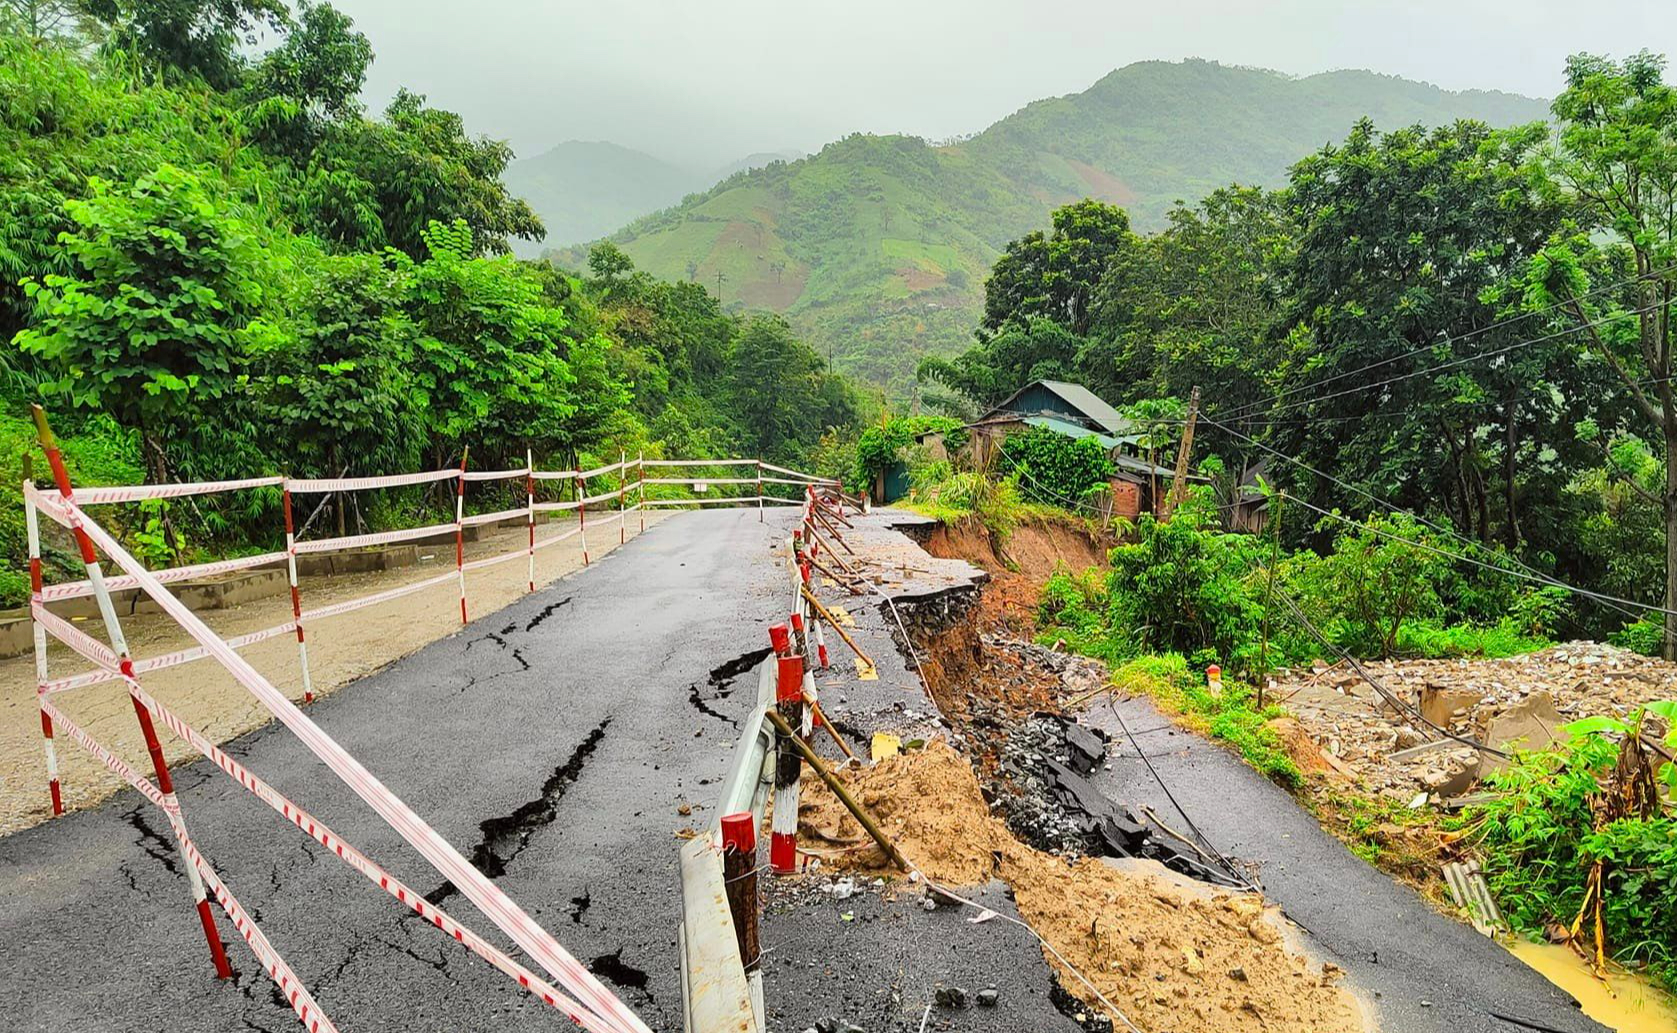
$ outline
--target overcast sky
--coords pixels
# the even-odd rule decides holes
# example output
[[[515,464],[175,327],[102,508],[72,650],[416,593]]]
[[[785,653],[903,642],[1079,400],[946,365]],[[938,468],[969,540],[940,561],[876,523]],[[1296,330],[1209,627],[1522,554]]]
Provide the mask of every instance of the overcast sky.
[[[607,139],[687,164],[717,165],[756,150],[813,149],[850,131],[907,132],[932,138],[976,131],[1036,98],[1080,91],[1115,67],[1139,60],[1199,57],[1302,74],[1341,68],[1364,68],[1424,80],[1449,89],[1484,88],[1548,97],[1558,91],[1564,56],[1580,50],[1618,55],[1645,48],[1677,55],[1677,0],[1208,0],[843,0],[333,0],[370,38],[378,56],[368,81],[367,100],[379,108],[400,84],[428,94],[434,103],[463,113],[471,130],[509,139],[525,157],[567,139]]]

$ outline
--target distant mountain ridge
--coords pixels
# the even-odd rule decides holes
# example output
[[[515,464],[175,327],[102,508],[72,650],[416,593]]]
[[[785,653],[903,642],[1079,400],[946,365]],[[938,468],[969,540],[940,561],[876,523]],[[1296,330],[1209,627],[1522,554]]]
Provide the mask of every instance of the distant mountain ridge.
[[[1006,242],[1045,224],[1052,208],[1087,195],[1125,206],[1138,230],[1159,229],[1175,200],[1194,201],[1229,182],[1279,187],[1292,163],[1323,146],[1343,139],[1357,119],[1368,115],[1382,128],[1475,119],[1502,126],[1544,119],[1547,102],[1500,92],[1453,92],[1406,79],[1363,71],[1337,71],[1302,77],[1199,60],[1140,62],[1114,71],[1080,93],[1033,102],[968,140],[942,147],[911,137],[856,134],[828,145],[815,156],[738,173],[679,204],[634,221],[611,236],[641,267],[668,279],[721,280],[724,303],[783,312],[820,352],[833,354],[838,368],[903,393],[920,355],[963,348],[979,318],[984,275]],[[580,264],[586,249],[575,248],[556,256],[564,265]]]
[[[634,149],[603,141],[564,141],[540,155],[511,162],[503,177],[511,192],[529,201],[544,221],[549,234],[543,242],[520,242],[516,250],[526,257],[535,257],[545,250],[597,239],[647,214],[680,202],[687,194],[704,189],[739,171],[802,156],[800,152],[763,152],[747,156],[718,169],[698,169],[678,165]]]

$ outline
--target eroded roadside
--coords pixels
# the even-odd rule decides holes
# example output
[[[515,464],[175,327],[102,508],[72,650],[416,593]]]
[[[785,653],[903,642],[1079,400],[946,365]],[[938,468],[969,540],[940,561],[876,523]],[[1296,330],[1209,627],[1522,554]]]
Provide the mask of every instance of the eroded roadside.
[[[965,586],[885,585],[900,604],[913,649],[882,627],[899,652],[922,659],[937,712],[922,716],[908,691],[888,705],[908,726],[901,735],[948,741],[851,775],[866,802],[879,805],[916,862],[965,885],[989,881],[983,902],[1002,900],[1043,933],[1142,1029],[1336,1029],[1344,1022],[1405,1030],[1511,1030],[1524,1021],[1557,1030],[1596,1030],[1568,997],[1484,939],[1354,857],[1284,793],[1226,751],[1174,726],[1142,699],[1119,704],[1140,748],[1132,747],[1114,717],[1070,705],[1105,682],[1104,669],[1029,643],[1021,576],[992,554],[996,569],[973,575]],[[850,953],[851,923],[895,923],[897,935],[923,944],[922,891],[876,868],[881,858],[820,792],[806,792],[805,839],[826,857],[825,870],[806,881],[827,899],[813,910],[795,889],[776,890],[783,918],[825,923],[842,958]],[[860,1017],[820,1016],[772,989],[787,973],[771,968],[771,1016],[799,1023],[824,1017],[857,1022],[863,1029],[913,1021],[927,1002],[950,1028],[991,1028],[982,1011],[958,1014],[939,989],[984,987],[985,970],[910,962],[892,985],[893,1007]],[[1223,885],[1179,897],[1180,873],[1152,878],[1111,868],[1109,855],[1146,852],[1148,844],[1171,844],[1209,884],[1247,879],[1263,884],[1272,905]],[[1019,1016],[1039,1029],[1057,1019],[1101,1030],[1097,995],[1055,961],[1046,998],[1056,1010]],[[890,730],[851,684],[839,700],[822,702],[853,730]],[[992,969],[1006,953],[1019,965],[1023,948],[1048,965],[1033,942],[998,938],[979,952]],[[946,533],[911,520],[896,525],[940,552],[958,553]],[[1229,962],[1221,951],[1256,949],[1250,964]],[[1112,828],[1106,817],[1128,819],[1145,832]],[[929,576],[953,558],[920,560]],[[1192,818],[1174,812],[1167,784]],[[975,926],[1017,933],[1001,921]],[[1212,1001],[1204,1015],[1184,1002]],[[942,773],[928,784],[918,765]],[[1081,764],[1069,779],[1054,770]],[[899,570],[916,563],[891,554]],[[1011,577],[1015,590],[991,591]],[[1313,970],[1306,953],[1328,963]]]

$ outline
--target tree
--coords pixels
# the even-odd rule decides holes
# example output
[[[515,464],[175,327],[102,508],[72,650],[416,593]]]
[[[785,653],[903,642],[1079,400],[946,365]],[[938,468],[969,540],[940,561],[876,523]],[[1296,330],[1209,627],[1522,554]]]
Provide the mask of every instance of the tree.
[[[245,63],[238,48],[257,45],[263,32],[282,33],[292,24],[285,0],[83,0],[88,13],[111,29],[110,45],[120,50],[133,50],[166,71],[198,77],[217,90],[228,90],[238,85]]]
[[[420,261],[429,253],[425,238],[429,224],[463,222],[471,231],[474,254],[509,254],[509,237],[538,241],[546,234],[541,221],[527,203],[510,195],[501,178],[514,153],[506,142],[467,136],[460,115],[425,105],[425,97],[403,90],[390,102],[381,123],[360,119],[335,123],[310,155],[299,203],[307,226],[340,250],[374,250],[389,245]]]
[[[922,360],[916,374],[920,380],[937,382],[985,407],[998,403],[1026,384],[1039,379],[1078,380],[1083,340],[1045,315],[1008,322],[974,347],[950,360],[935,355]]]
[[[414,468],[420,457],[425,422],[408,381],[408,367],[413,363],[416,331],[405,310],[411,285],[407,276],[376,255],[324,256],[306,272],[290,333],[260,356],[256,390],[262,424],[278,429],[295,456],[287,468],[326,476]],[[344,533],[345,516],[340,498],[337,513],[339,534]]]
[[[353,20],[328,4],[302,1],[298,9],[298,24],[282,44],[270,51],[255,68],[249,92],[256,105],[251,117],[259,124],[259,135],[268,147],[304,166],[330,124],[358,118],[362,109],[358,98],[374,55],[366,36],[353,30]]]
[[[1559,222],[1559,205],[1551,195],[1526,189],[1531,156],[1544,134],[1541,126],[1498,132],[1472,121],[1432,130],[1417,126],[1380,134],[1364,119],[1341,146],[1331,146],[1293,166],[1289,196],[1300,235],[1285,280],[1283,393],[1268,410],[1271,439],[1280,449],[1363,490],[1421,512],[1443,501],[1444,515],[1487,543],[1493,538],[1497,469],[1503,469],[1502,524],[1511,539],[1519,536],[1518,459],[1552,449],[1563,455],[1579,453],[1570,425],[1563,417],[1566,399],[1587,399],[1589,392],[1572,389],[1581,373],[1565,340],[1534,341],[1533,323],[1512,318],[1497,288],[1518,276]],[[1366,497],[1325,481],[1308,488],[1321,505],[1366,506]],[[1503,350],[1520,358],[1519,367],[1487,360]]]
[[[828,372],[818,354],[794,337],[786,322],[777,316],[760,316],[751,320],[734,341],[729,356],[726,390],[742,448],[749,454],[781,462],[793,461],[831,427],[853,423],[856,405],[845,382]]]
[[[1557,239],[1532,266],[1529,297],[1533,304],[1560,304],[1580,328],[1631,401],[1635,413],[1663,455],[1665,475],[1659,503],[1663,512],[1665,540],[1664,657],[1677,659],[1677,389],[1673,383],[1672,329],[1674,296],[1677,292],[1677,91],[1663,81],[1664,59],[1644,51],[1619,63],[1582,53],[1567,60],[1567,86],[1552,108],[1561,125],[1559,144],[1545,165],[1548,176],[1574,199],[1586,223],[1580,231]],[[1591,289],[1593,281],[1609,277],[1606,288]]]
[[[25,290],[36,306],[36,325],[17,334],[18,346],[48,361],[57,374],[47,389],[79,406],[102,409],[141,434],[148,477],[154,484],[168,481],[169,472],[164,445],[181,423],[199,415],[202,406],[236,390],[254,339],[264,330],[259,319],[266,299],[264,249],[252,231],[191,173],[166,164],[125,190],[94,179],[89,200],[66,202],[66,210],[78,228],[62,237],[62,245],[75,262],[75,272],[25,281]]]
[[[1095,289],[1112,260],[1137,244],[1126,214],[1122,208],[1087,199],[1054,210],[1048,234],[1036,230],[1009,244],[986,282],[983,330],[994,333],[1010,322],[1022,323],[1034,316],[1051,319],[1079,337],[1088,332]]]

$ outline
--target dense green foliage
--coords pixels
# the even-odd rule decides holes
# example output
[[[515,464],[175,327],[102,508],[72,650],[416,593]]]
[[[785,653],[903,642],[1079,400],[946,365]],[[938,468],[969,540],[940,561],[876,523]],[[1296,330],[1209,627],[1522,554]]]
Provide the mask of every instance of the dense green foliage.
[[[1349,70],[1301,78],[1192,60],[1179,63],[1142,62],[1115,71],[1082,93],[1035,102],[968,140],[937,145],[912,137],[855,135],[828,145],[817,155],[731,177],[671,208],[632,223],[612,237],[644,267],[661,276],[720,286],[729,304],[778,310],[839,368],[906,396],[919,358],[959,350],[985,313],[981,289],[987,269],[1016,241],[1048,222],[1052,209],[1086,198],[1122,206],[1137,228],[1150,231],[1166,226],[1176,199],[1202,197],[1232,181],[1267,188],[1283,185],[1289,165],[1368,115],[1387,125],[1447,125],[1463,117],[1503,126],[1543,117],[1541,103],[1504,94],[1452,93],[1393,77]],[[585,254],[578,248],[558,258],[579,267]]]
[[[1004,439],[1001,451],[1002,466],[1019,478],[1025,494],[1035,502],[1076,510],[1082,505],[1089,493],[1105,486],[1116,469],[1105,447],[1094,436],[1074,439],[1045,428],[1031,427]]]
[[[921,363],[928,400],[957,412],[982,408],[1044,375],[1082,383],[1136,419],[1149,447],[1167,454],[1178,440],[1184,400],[1198,386],[1203,401],[1195,451],[1220,457],[1219,502],[1233,506],[1239,480],[1264,465],[1263,477],[1314,511],[1411,512],[1434,553],[1413,578],[1380,566],[1381,547],[1369,543],[1364,581],[1333,571],[1352,597],[1363,584],[1385,613],[1343,616],[1347,646],[1368,653],[1445,648],[1437,636],[1413,631],[1456,609],[1456,601],[1398,591],[1387,583],[1461,578],[1473,562],[1504,568],[1537,583],[1549,577],[1615,598],[1579,603],[1564,630],[1603,638],[1639,615],[1635,603],[1677,610],[1677,562],[1667,562],[1666,540],[1677,542],[1677,395],[1671,391],[1670,319],[1677,300],[1677,255],[1670,201],[1677,190],[1677,96],[1663,81],[1663,60],[1643,53],[1619,63],[1581,55],[1567,63],[1568,89],[1553,105],[1558,130],[1539,124],[1497,130],[1479,122],[1380,129],[1364,118],[1341,141],[1294,162],[1282,190],[1227,187],[1171,211],[1164,230],[1145,237],[1126,230],[1122,210],[1088,201],[1060,210],[1049,232],[1023,235],[994,264],[976,344],[961,355]],[[1296,518],[1284,530],[1286,544],[1350,558],[1337,525]],[[1470,605],[1456,619],[1490,629],[1503,614]],[[1104,255],[1095,273],[1071,256]]]
[[[539,239],[542,224],[500,181],[512,153],[504,143],[470,135],[460,118],[402,90],[380,118],[366,117],[357,99],[373,49],[340,11],[304,2],[294,14],[268,0],[150,0],[88,7],[81,18],[19,19],[0,9],[0,342],[0,431],[12,456],[27,453],[26,403],[46,403],[82,482],[184,479],[284,472],[301,476],[388,472],[469,461],[478,468],[521,467],[528,451],[550,466],[615,460],[619,453],[742,454],[802,465],[822,443],[854,434],[857,396],[779,319],[732,316],[696,284],[655,281],[619,252],[601,251],[592,276],[574,277],[508,256],[511,238]],[[148,561],[259,547],[277,537],[276,493],[259,491],[187,505],[160,503],[111,517]],[[418,489],[329,505],[338,526],[413,519],[436,498]],[[0,604],[21,598],[21,527],[0,519],[6,550]],[[258,25],[281,38],[257,58],[243,44]],[[16,515],[16,470],[0,486],[0,510]],[[495,487],[486,485],[472,504],[496,509]],[[62,573],[69,557],[51,551],[48,571]]]
[[[1459,574],[1438,554],[1438,537],[1406,517],[1391,515],[1341,524],[1328,550],[1280,550],[1271,539],[1221,529],[1211,488],[1199,487],[1168,522],[1143,514],[1130,540],[1112,550],[1110,571],[1055,575],[1044,590],[1039,613],[1044,638],[1064,638],[1076,650],[1115,662],[1155,653],[1178,653],[1200,668],[1213,662],[1243,676],[1258,677],[1260,665],[1301,664],[1343,650],[1359,656],[1507,655],[1539,648],[1562,628],[1568,611],[1553,589],[1521,591],[1511,579],[1481,569]]]
[[[1636,723],[1599,718],[1574,724],[1572,741],[1562,751],[1522,754],[1488,780],[1498,795],[1468,814],[1475,841],[1486,854],[1486,877],[1505,917],[1521,932],[1541,937],[1551,925],[1569,926],[1586,902],[1589,871],[1602,861],[1604,946],[1611,956],[1628,965],[1644,964],[1652,978],[1667,989],[1677,989],[1677,882],[1677,820],[1667,812],[1644,817],[1624,816],[1604,823],[1596,819],[1600,798],[1612,780],[1620,746],[1605,733],[1626,734]],[[1664,762],[1660,776],[1668,784],[1677,779],[1677,766]],[[1677,704],[1653,704],[1668,717],[1677,713]],[[1667,740],[1677,746],[1677,732]]]

